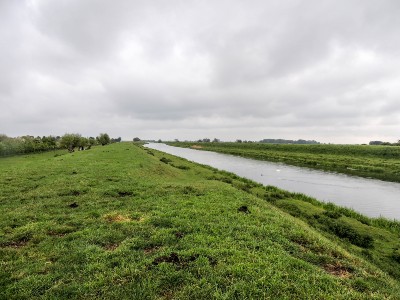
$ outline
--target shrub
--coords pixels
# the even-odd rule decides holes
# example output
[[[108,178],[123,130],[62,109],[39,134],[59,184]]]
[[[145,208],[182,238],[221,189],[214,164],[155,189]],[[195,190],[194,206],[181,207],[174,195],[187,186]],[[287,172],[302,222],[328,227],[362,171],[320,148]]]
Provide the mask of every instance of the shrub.
[[[76,147],[80,144],[82,138],[80,134],[72,134],[66,133],[68,134],[63,135],[60,141],[60,146],[63,148],[67,149],[71,152],[73,152]]]
[[[103,146],[105,145],[110,144],[111,140],[108,134],[106,133],[100,133],[100,135],[96,138],[101,145]]]

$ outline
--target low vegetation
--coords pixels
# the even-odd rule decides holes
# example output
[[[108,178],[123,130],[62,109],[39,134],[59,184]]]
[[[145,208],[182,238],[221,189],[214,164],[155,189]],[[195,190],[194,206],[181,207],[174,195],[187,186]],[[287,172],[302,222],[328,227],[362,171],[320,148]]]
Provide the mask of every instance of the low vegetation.
[[[318,144],[314,145],[268,144],[254,143],[212,143],[174,142],[168,144],[181,147],[191,147],[197,149],[212,151],[228,154],[257,159],[284,163],[299,166],[353,175],[378,179],[387,181],[400,182],[400,146],[340,145],[322,145]]]
[[[18,154],[37,153],[53,150],[62,149],[67,149],[73,153],[75,149],[82,150],[89,149],[95,145],[108,145],[108,144],[121,141],[120,137],[115,139],[109,137],[108,133],[102,133],[95,138],[91,137],[86,138],[77,133],[67,133],[62,136],[47,136],[39,137],[41,136],[34,137],[28,135],[14,138],[0,133],[0,156],[6,156]]]
[[[0,299],[103,299],[321,299],[400,299],[400,240],[400,223],[379,219],[369,219],[350,210],[319,202],[303,195],[289,193],[270,186],[263,186],[230,173],[220,171],[153,150],[143,148],[137,143],[118,143],[105,147],[95,146],[89,151],[70,152],[64,151],[0,158],[0,264]]]

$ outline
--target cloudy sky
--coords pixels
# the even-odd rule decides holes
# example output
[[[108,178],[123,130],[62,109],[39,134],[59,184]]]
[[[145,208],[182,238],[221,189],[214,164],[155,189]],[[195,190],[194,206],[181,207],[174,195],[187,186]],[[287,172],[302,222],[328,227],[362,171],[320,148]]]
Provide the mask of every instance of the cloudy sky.
[[[313,139],[323,142],[346,143],[363,143],[372,140],[398,141],[400,134],[400,0],[303,0],[206,0],[202,1],[180,0],[0,0],[0,132],[10,136],[29,135],[61,135],[67,132],[78,132],[85,136],[94,136],[101,132],[108,132],[111,136],[131,139],[137,136],[144,139],[180,139],[219,138],[223,140],[276,138],[295,139]]]

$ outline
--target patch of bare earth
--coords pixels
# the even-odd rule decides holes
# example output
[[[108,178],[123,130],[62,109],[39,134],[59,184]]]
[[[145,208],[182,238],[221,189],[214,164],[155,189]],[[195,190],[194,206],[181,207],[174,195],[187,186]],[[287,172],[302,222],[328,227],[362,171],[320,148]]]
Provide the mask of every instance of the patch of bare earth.
[[[113,244],[109,244],[104,246],[104,249],[108,251],[113,251],[117,249],[119,245],[115,243]]]
[[[104,218],[106,221],[111,223],[116,222],[128,222],[132,221],[132,219],[126,216],[124,216],[120,214],[107,214],[109,215],[105,215]]]
[[[344,266],[343,266],[338,262],[334,263],[336,264],[327,264],[323,266],[324,270],[330,274],[341,278],[349,278],[351,275],[350,270]]]
[[[191,148],[194,149],[202,149],[203,147],[199,145],[192,145]]]
[[[174,294],[173,291],[167,290],[169,291],[164,291],[162,294],[162,299],[169,300],[174,298]]]
[[[190,264],[189,263],[193,262],[199,258],[201,256],[198,254],[193,254],[189,256],[181,256],[174,252],[173,251],[170,255],[166,255],[155,258],[152,263],[153,266],[157,266],[162,263],[170,263],[180,268],[184,268],[188,266]],[[211,266],[215,266],[217,264],[217,260],[212,257],[208,256],[206,256],[208,259]]]
[[[147,254],[151,254],[155,252],[161,248],[160,246],[150,246],[152,247],[148,247],[144,249],[144,253]]]
[[[22,240],[18,241],[14,241],[4,244],[4,247],[7,247],[17,249],[21,248],[27,245],[28,241],[26,240]]]

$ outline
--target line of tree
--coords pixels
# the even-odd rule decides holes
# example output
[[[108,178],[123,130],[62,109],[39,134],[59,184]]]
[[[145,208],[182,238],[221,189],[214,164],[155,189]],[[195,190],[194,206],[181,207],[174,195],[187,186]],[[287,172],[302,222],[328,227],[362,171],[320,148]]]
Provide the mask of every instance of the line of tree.
[[[398,142],[394,143],[379,141],[371,141],[370,140],[369,145],[376,145],[391,146],[400,146],[400,139]]]
[[[77,133],[67,133],[62,136],[50,136],[36,137],[27,135],[19,137],[9,137],[4,134],[0,134],[0,156],[4,156],[18,154],[35,153],[60,149],[66,149],[71,152],[75,151],[75,149],[82,150],[89,149],[95,145],[106,145],[112,143],[121,141],[121,137],[117,138],[110,138],[107,133],[102,133],[96,137],[83,137]]]
[[[202,138],[204,139],[200,139],[196,141],[200,143],[201,142],[203,142],[207,143],[211,142],[211,140],[208,138]],[[220,142],[220,140],[216,138],[215,137],[212,141],[212,142],[217,143],[215,142]],[[179,142],[179,140],[177,139],[174,140],[177,142]]]
[[[30,136],[28,135],[14,138],[8,136],[4,134],[0,134],[0,155],[3,156],[15,154],[20,154],[37,152],[41,152],[50,150],[54,150],[58,148],[58,142],[60,139],[60,137],[48,136],[38,137]]]
[[[260,143],[264,143],[279,144],[320,144],[320,143],[314,140],[305,140],[301,139],[297,140],[276,139],[264,139],[260,141]]]
[[[320,143],[314,140],[305,140],[301,139],[297,140],[275,139],[264,139],[258,142],[258,143],[262,143],[283,144],[320,144]],[[215,143],[221,142],[217,137],[212,140],[208,138],[202,138],[204,139],[200,139],[196,140],[196,142],[201,143],[201,142],[208,143],[212,142]],[[234,142],[239,143],[256,143],[256,141],[238,139]],[[175,142],[179,142],[179,140],[175,138]]]

